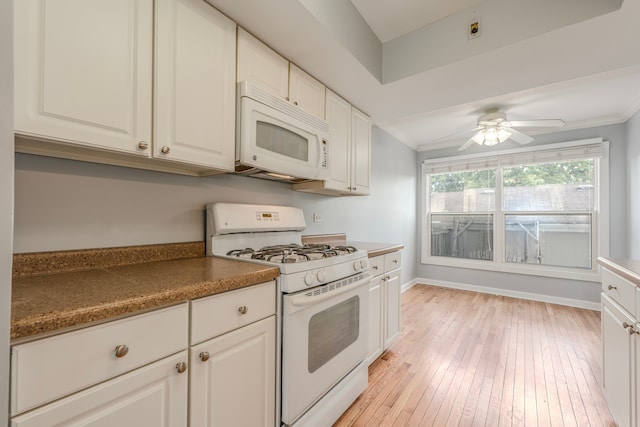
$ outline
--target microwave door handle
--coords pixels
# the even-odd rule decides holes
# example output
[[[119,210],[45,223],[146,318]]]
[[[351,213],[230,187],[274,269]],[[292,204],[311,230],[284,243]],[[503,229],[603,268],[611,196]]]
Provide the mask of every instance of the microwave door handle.
[[[364,278],[356,282],[333,291],[331,291],[312,296],[308,296],[304,293],[291,297],[290,301],[292,305],[300,307],[315,304],[337,296],[362,286],[367,285],[370,281],[371,277],[368,273]]]

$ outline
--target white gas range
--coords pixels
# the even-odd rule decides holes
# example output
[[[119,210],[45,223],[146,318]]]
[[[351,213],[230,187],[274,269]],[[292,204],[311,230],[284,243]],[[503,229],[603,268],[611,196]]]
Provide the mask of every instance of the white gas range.
[[[330,426],[368,385],[367,367],[363,363],[366,353],[368,330],[368,286],[370,279],[367,252],[350,246],[311,245],[302,243],[302,232],[305,227],[303,212],[297,208],[281,206],[214,203],[206,206],[206,239],[207,255],[224,257],[275,266],[280,269],[279,285],[282,352],[281,357],[281,425],[294,426]]]

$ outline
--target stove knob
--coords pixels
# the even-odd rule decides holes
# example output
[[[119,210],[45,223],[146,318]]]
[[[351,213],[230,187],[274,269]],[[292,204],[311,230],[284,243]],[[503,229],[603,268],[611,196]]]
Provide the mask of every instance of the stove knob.
[[[317,272],[316,277],[318,281],[318,282],[323,283],[326,281],[326,275],[324,271],[321,270]]]
[[[314,280],[315,278],[313,273],[308,271],[304,278],[304,281],[307,286],[311,286],[314,282]]]
[[[354,263],[354,270],[358,272],[367,268],[368,264],[366,260],[356,260]]]

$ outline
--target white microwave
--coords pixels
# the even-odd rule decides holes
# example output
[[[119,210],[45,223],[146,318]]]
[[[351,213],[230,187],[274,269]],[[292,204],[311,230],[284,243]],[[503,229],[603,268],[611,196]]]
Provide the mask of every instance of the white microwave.
[[[329,178],[329,128],[326,122],[302,110],[298,107],[265,91],[247,81],[238,83],[236,135],[236,173],[262,178],[295,183],[311,180],[324,180]]]

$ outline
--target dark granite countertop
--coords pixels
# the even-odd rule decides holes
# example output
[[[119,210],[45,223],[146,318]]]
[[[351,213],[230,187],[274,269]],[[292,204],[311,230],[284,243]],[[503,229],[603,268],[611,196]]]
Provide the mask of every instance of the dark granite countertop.
[[[277,268],[239,261],[203,256],[175,259],[161,259],[124,265],[111,265],[107,262],[89,269],[82,269],[79,260],[63,265],[72,264],[76,267],[54,271],[60,260],[59,254],[48,253],[40,256],[33,254],[26,255],[34,262],[17,261],[12,285],[11,334],[12,342],[47,333],[58,332],[64,329],[83,326],[132,314],[140,311],[159,308],[185,301],[261,283],[275,279],[280,274]],[[42,264],[51,264],[47,268],[33,269],[38,262]],[[42,261],[46,256],[57,261],[53,263]],[[193,256],[192,252],[181,256]],[[74,256],[78,256],[79,251],[74,251]],[[91,250],[87,250],[85,254],[91,254]]]

